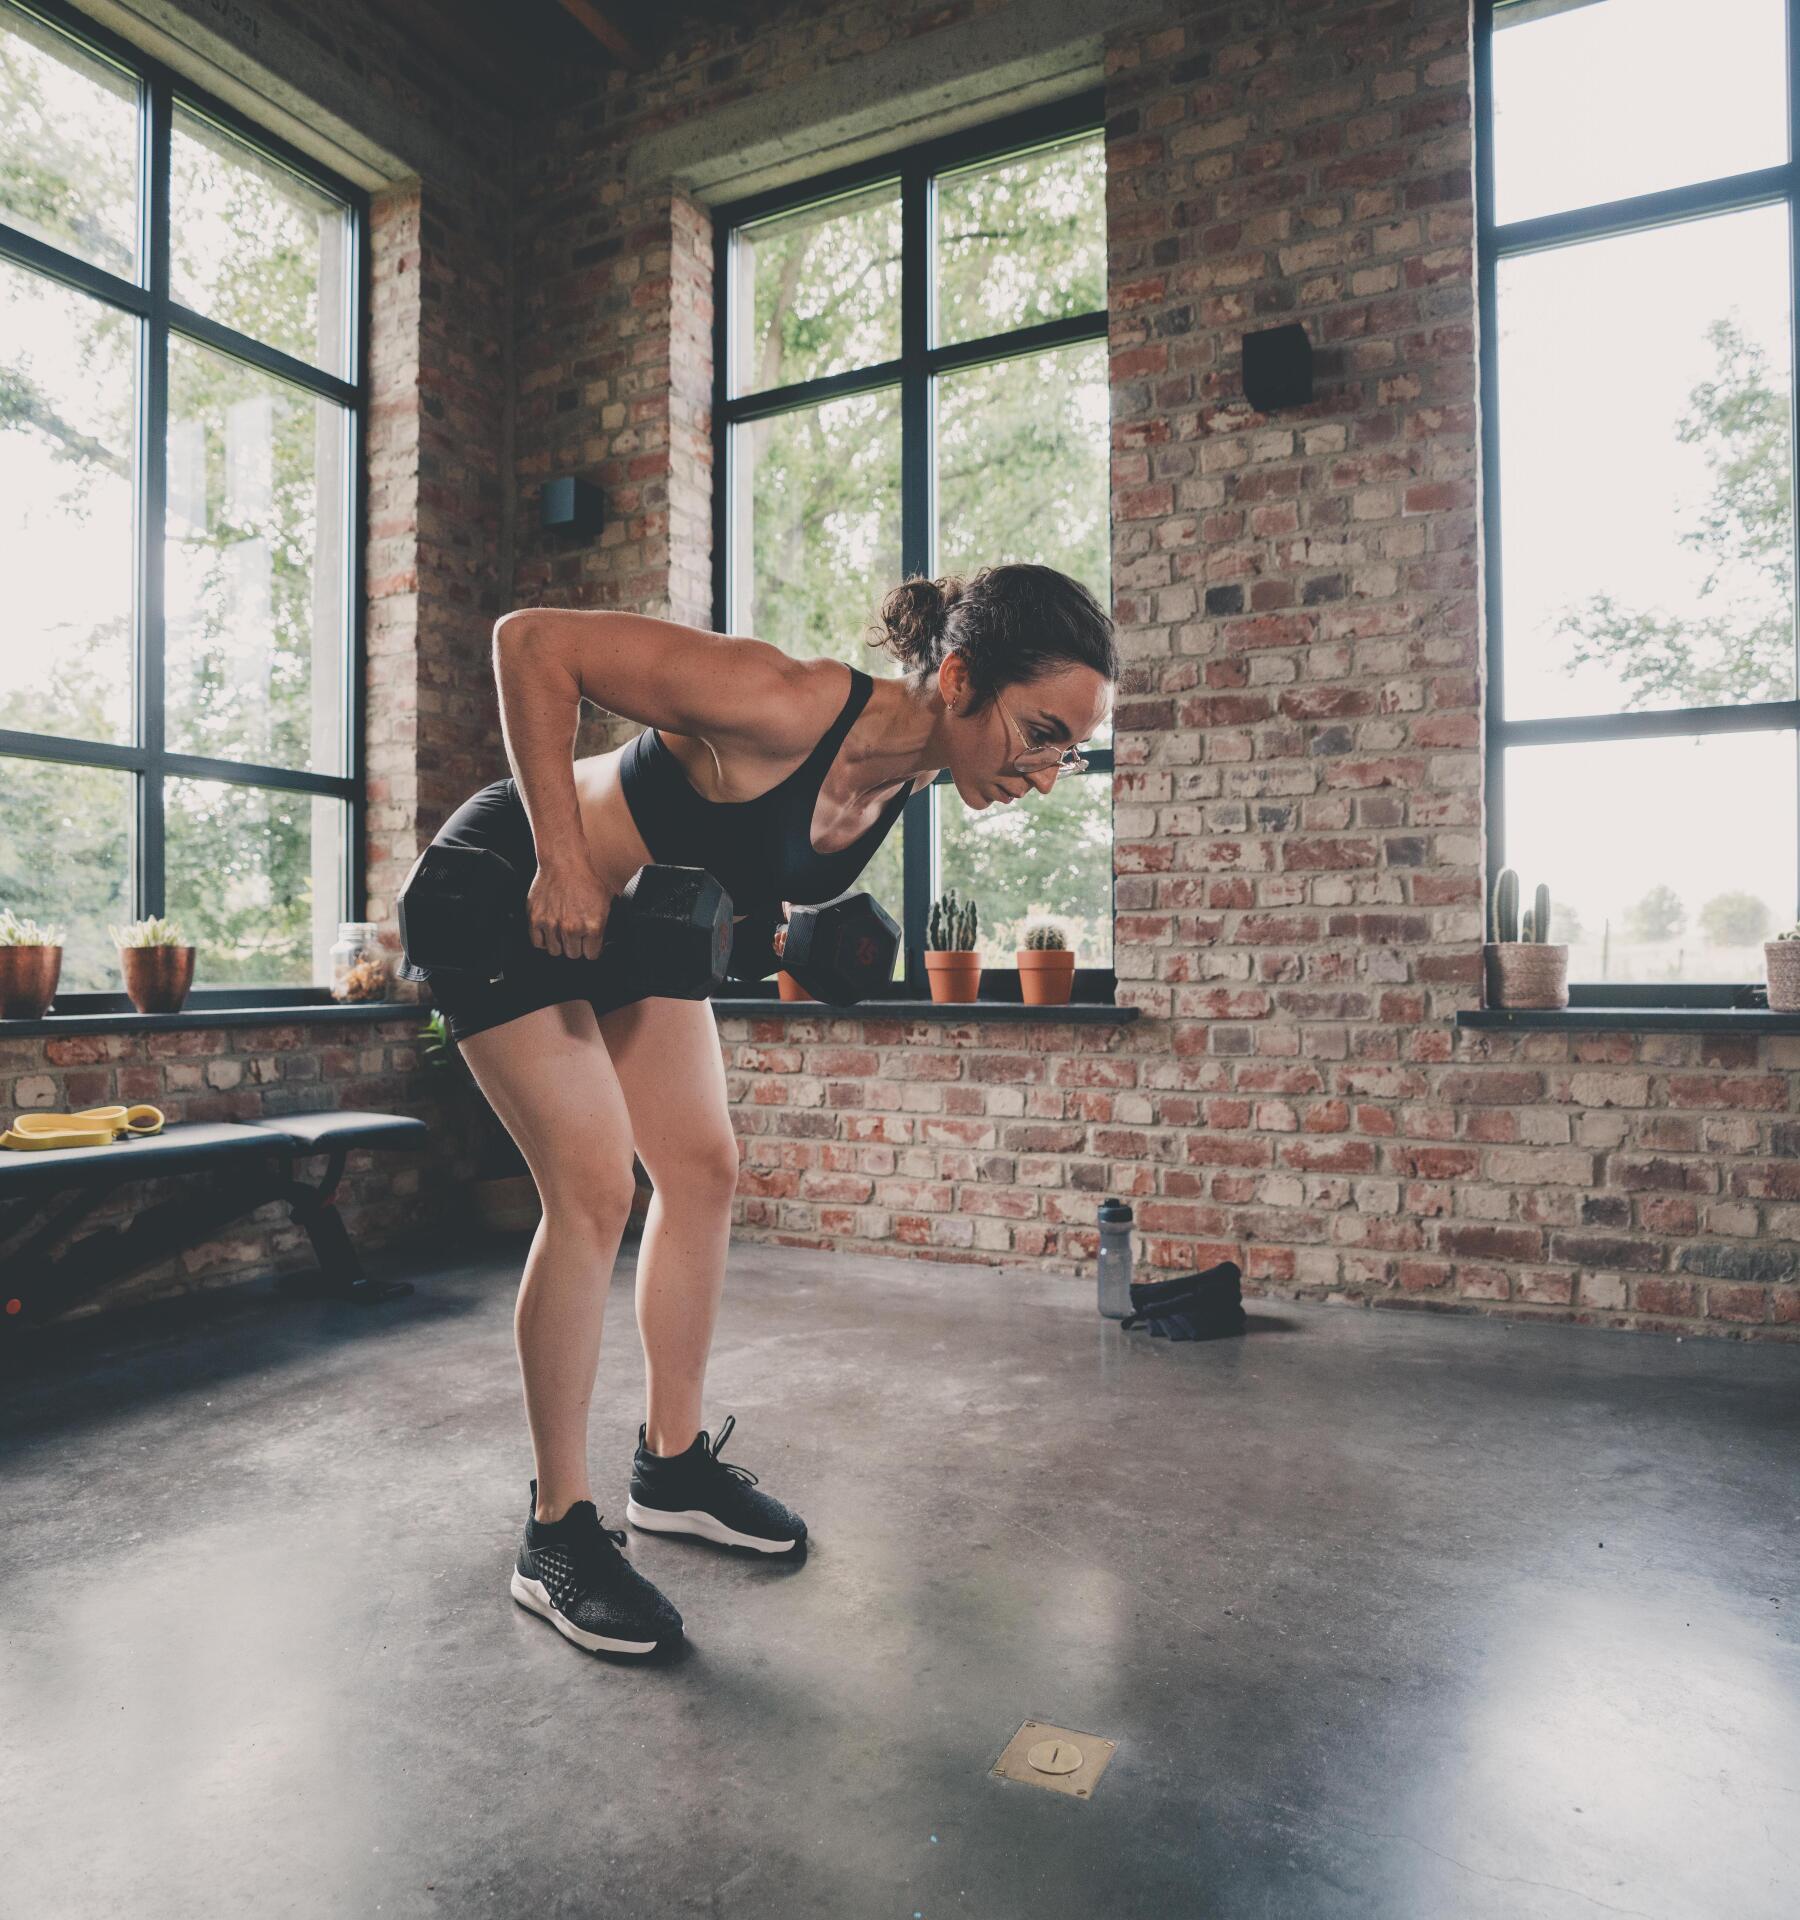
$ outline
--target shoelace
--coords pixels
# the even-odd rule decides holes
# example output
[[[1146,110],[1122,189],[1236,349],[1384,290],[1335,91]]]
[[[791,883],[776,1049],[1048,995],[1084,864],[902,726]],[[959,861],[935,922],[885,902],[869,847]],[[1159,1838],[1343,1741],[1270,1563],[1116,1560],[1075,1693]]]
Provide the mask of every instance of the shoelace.
[[[716,1437],[710,1440],[710,1456],[714,1464],[720,1467],[728,1474],[735,1476],[747,1484],[756,1485],[759,1477],[740,1464],[723,1462],[718,1457],[719,1451],[735,1427],[735,1414],[726,1418]]]
[[[621,1555],[627,1536],[624,1528],[607,1528],[597,1513],[592,1527],[580,1527],[564,1541],[576,1571],[585,1577],[597,1571],[609,1561],[603,1541],[611,1541],[616,1553]]]

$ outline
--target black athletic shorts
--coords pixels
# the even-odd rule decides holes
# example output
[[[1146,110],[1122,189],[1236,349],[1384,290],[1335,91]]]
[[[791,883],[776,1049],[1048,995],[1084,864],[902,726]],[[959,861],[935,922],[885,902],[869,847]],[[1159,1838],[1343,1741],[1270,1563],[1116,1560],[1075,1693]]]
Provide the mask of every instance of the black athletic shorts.
[[[455,1041],[543,1007],[585,999],[600,1015],[650,996],[626,983],[614,958],[605,952],[593,961],[552,955],[531,943],[524,916],[525,899],[538,867],[529,820],[511,777],[482,788],[456,809],[436,835],[433,844],[491,847],[504,855],[518,878],[517,937],[508,943],[502,979],[495,983],[467,973],[405,967],[406,977],[425,982]]]

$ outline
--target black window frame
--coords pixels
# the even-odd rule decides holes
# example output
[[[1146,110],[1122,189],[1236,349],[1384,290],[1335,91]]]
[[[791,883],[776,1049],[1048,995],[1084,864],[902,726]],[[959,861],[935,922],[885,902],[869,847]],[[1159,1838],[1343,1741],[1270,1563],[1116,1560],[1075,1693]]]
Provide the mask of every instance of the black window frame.
[[[133,744],[96,742],[0,728],[0,756],[126,771],[134,776],[132,916],[162,915],[166,907],[164,782],[170,778],[195,778],[330,797],[346,802],[340,919],[362,919],[366,910],[366,563],[370,230],[368,194],[59,0],[12,0],[12,5],[137,78],[140,85],[139,285],[0,222],[0,258],[139,317],[133,637],[136,698]],[[168,364],[171,338],[186,338],[342,406],[348,419],[343,728],[349,772],[338,775],[169,751],[165,743],[163,543],[166,529]],[[175,107],[190,110],[346,205],[351,223],[348,257],[351,360],[348,377],[335,376],[186,307],[170,297],[170,163]],[[186,998],[188,1008],[305,1006],[330,1000],[326,982],[303,986],[196,986]],[[87,1014],[131,1011],[123,991],[57,993],[56,1011]]]
[[[929,574],[935,517],[930,399],[935,375],[1108,337],[1108,308],[950,344],[930,345],[932,182],[941,173],[1085,134],[1105,135],[1104,91],[1096,89],[718,207],[714,214],[714,410],[713,591],[715,630],[730,631],[729,548],[732,490],[732,427],[854,393],[897,387],[901,422],[901,577]],[[896,181],[901,189],[901,340],[898,358],[734,398],[729,391],[731,244],[734,229],[756,220],[801,210],[861,188]],[[950,784],[947,772],[908,800],[902,813],[904,897],[899,914],[905,941],[905,976],[891,988],[891,998],[929,999],[922,957],[932,894],[932,789]],[[1116,989],[1114,968],[1077,969],[1071,997],[1078,1002],[1111,1004]],[[982,999],[1015,998],[1018,991],[1015,972],[988,967],[982,980]],[[1083,749],[1089,773],[1114,773],[1112,747]],[[753,997],[735,987],[722,997]]]
[[[1516,720],[1505,719],[1498,393],[1497,266],[1506,258],[1760,206],[1786,205],[1790,251],[1790,406],[1800,405],[1800,2],[1786,0],[1789,160],[1783,164],[1500,225],[1495,218],[1493,52],[1496,15],[1530,0],[1477,0],[1474,23],[1475,160],[1484,593],[1487,636],[1484,706],[1484,804],[1488,853],[1483,911],[1484,936],[1495,881],[1504,864],[1506,750],[1511,747],[1657,737],[1795,730],[1796,804],[1800,808],[1800,700]],[[1572,1006],[1732,1007],[1762,1004],[1761,982],[1570,983]],[[1794,466],[1800,470],[1800,421],[1789,440]],[[1800,913],[1800,862],[1797,857],[1794,908]],[[1796,662],[1800,677],[1800,621],[1796,619]],[[1795,513],[1795,538],[1800,559],[1800,515]]]

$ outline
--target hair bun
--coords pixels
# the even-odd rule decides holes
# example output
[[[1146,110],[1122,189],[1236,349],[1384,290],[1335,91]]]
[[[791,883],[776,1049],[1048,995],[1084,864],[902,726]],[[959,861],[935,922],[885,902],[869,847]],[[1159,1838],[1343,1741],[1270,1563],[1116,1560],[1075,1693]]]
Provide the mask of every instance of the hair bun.
[[[894,587],[883,599],[873,634],[873,644],[891,653],[908,668],[930,667],[940,659],[949,610],[963,594],[962,582],[953,576],[935,580],[917,575]]]

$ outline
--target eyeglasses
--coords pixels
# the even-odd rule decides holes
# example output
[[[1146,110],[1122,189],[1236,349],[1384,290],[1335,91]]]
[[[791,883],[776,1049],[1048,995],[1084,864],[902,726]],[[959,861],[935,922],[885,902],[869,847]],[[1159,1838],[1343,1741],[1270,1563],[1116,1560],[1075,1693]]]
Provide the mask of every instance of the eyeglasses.
[[[1080,773],[1087,769],[1088,763],[1074,747],[1059,748],[1052,744],[1032,748],[1026,744],[1023,731],[996,695],[995,702],[1013,732],[1018,734],[1022,750],[1011,764],[1012,770],[1024,774],[1054,770],[1058,775]]]

